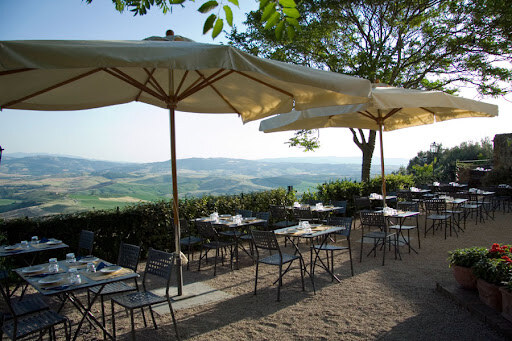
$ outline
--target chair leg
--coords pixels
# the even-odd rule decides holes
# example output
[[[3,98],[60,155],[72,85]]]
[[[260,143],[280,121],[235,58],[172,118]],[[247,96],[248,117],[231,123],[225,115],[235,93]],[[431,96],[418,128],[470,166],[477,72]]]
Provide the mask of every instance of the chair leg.
[[[351,270],[351,275],[354,276],[353,262],[352,258],[351,247],[350,239],[347,239],[348,243],[349,253],[350,264]]]
[[[134,317],[134,313],[133,309],[130,309],[131,328],[131,332],[132,340],[135,341],[135,328]]]
[[[279,264],[279,273],[278,286],[277,301],[280,301],[280,291],[282,284],[282,264]]]
[[[149,306],[149,310],[152,318],[154,329],[158,329],[155,318],[154,317],[154,313],[151,306]]]
[[[100,292],[101,309],[102,315],[102,319],[103,327],[107,326],[106,325],[105,311],[104,302],[104,294],[103,296]],[[104,330],[103,332],[103,336],[105,340],[106,337],[106,334]],[[90,304],[89,305],[90,307]]]
[[[362,262],[363,246],[363,242],[364,238],[363,229],[362,231],[361,240],[360,255],[360,262]]]
[[[114,302],[115,301],[111,300],[111,311],[112,319],[111,317],[112,323],[112,333],[114,340],[116,337],[115,318]]]
[[[171,302],[169,298],[167,298],[172,319],[175,331],[176,337],[178,341],[180,340],[180,338],[178,330],[177,321],[175,317],[174,311],[172,307]]]
[[[260,262],[256,261],[255,278],[254,295],[256,295],[257,289],[258,274],[259,264],[259,263]]]

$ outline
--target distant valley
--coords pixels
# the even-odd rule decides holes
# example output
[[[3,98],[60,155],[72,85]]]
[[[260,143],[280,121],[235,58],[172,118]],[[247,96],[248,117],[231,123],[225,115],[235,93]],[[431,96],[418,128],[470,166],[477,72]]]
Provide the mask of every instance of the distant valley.
[[[68,213],[86,210],[121,207],[139,202],[153,201],[171,198],[171,182],[170,161],[149,163],[124,163],[92,160],[80,158],[46,155],[18,157],[3,157],[0,166],[0,217],[7,219],[17,217],[29,217],[60,213]],[[292,186],[300,193],[309,190],[315,190],[316,185],[332,180],[345,178],[359,181],[360,175],[361,163],[341,163],[343,158],[334,158],[332,163],[327,163],[328,159],[314,158],[253,160],[218,158],[191,158],[178,160],[178,183],[180,197],[245,193],[283,187]],[[399,167],[399,159],[386,166],[386,172],[396,171]],[[380,166],[374,162],[371,174],[379,174]]]

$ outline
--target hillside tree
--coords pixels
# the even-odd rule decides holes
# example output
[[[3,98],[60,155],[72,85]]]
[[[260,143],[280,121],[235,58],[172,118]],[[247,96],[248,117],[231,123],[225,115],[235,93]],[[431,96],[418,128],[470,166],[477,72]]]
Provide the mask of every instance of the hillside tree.
[[[510,55],[509,45],[502,43],[503,38],[481,24],[475,25],[476,4],[465,9],[464,4],[486,1],[482,0],[459,1],[450,0],[302,0],[297,7],[302,16],[298,20],[299,28],[293,39],[284,38],[279,40],[273,32],[264,29],[260,12],[256,11],[247,14],[244,31],[233,28],[229,37],[233,45],[254,55],[360,77],[376,82],[413,89],[438,90],[454,93],[467,84],[474,84],[482,94],[505,94],[507,82],[511,80],[510,63],[502,64]],[[351,129],[354,141],[363,153],[362,179],[367,181],[370,176],[371,159],[375,145],[375,131],[366,132],[358,129]],[[300,131],[294,138],[298,141],[305,140]]]

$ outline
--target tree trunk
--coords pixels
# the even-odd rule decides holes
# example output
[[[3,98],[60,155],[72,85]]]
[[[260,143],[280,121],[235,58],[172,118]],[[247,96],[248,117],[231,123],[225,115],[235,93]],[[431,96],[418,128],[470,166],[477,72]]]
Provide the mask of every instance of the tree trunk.
[[[371,164],[374,150],[375,146],[376,136],[376,131],[372,130],[369,130],[369,135],[367,140],[363,130],[361,129],[356,130],[352,128],[350,128],[353,135],[353,141],[359,148],[362,152],[363,155],[362,162],[361,180],[365,182],[370,181],[370,176]],[[359,132],[359,135],[356,133]]]

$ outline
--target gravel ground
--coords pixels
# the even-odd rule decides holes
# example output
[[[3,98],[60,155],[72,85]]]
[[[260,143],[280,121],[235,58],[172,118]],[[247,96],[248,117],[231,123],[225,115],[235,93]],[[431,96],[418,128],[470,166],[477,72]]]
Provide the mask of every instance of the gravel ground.
[[[392,253],[387,255],[386,266],[381,266],[382,255],[379,251],[376,258],[363,256],[363,261],[359,263],[360,229],[353,230],[352,237],[355,276],[351,277],[348,254],[339,255],[335,260],[335,270],[341,279],[341,283],[333,282],[323,270],[318,270],[315,277],[316,293],[314,295],[310,279],[306,278],[306,291],[302,291],[299,268],[292,269],[284,278],[284,285],[281,291],[281,302],[276,302],[277,288],[271,284],[277,278],[276,273],[277,268],[261,265],[258,294],[254,295],[254,280],[255,268],[247,254],[241,257],[240,270],[231,271],[229,266],[219,266],[217,276],[213,278],[213,267],[211,263],[197,272],[197,261],[192,262],[190,271],[184,271],[185,283],[200,281],[232,295],[229,299],[192,308],[176,311],[181,339],[193,340],[422,340],[506,340],[502,335],[496,333],[469,313],[435,291],[436,284],[454,281],[446,259],[450,250],[478,245],[489,247],[493,243],[511,243],[512,231],[511,214],[496,213],[496,220],[476,225],[473,221],[468,223],[466,230],[457,237],[453,236],[445,240],[442,232],[423,238],[423,219],[420,219],[421,235],[421,248],[419,254],[407,253],[407,248],[401,247],[402,260],[395,260]],[[158,329],[144,328],[141,317],[137,319],[137,340],[175,339],[170,316],[157,316]],[[129,318],[120,310],[115,322],[119,339],[129,339]],[[102,339],[102,335],[86,323],[79,338],[83,340]],[[69,303],[63,312],[74,321],[74,329],[78,316]],[[302,242],[306,263],[310,262],[306,244]],[[417,239],[412,239],[412,245],[417,247]],[[106,312],[110,314],[109,303]],[[97,313],[99,305],[94,305]],[[110,317],[107,322],[110,329]]]

